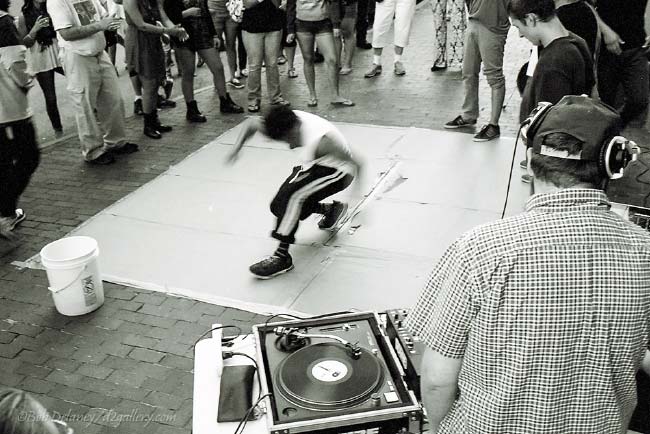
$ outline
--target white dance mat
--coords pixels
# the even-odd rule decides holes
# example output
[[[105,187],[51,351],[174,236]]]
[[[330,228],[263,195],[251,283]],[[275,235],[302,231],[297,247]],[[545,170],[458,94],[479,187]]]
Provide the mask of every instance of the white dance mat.
[[[281,182],[288,176],[297,156],[285,145],[256,135],[242,151],[234,166],[226,166],[225,160],[239,131],[239,126],[222,135],[159,177],[95,216],[73,233],[97,238],[100,248],[100,267],[105,280],[263,313],[300,312],[315,314],[350,309],[375,310],[412,305],[436,261],[457,236],[476,225],[500,218],[504,205],[514,151],[514,139],[508,138],[482,143],[473,142],[468,134],[421,129],[349,124],[338,124],[356,152],[366,160],[366,174],[361,195],[354,197],[351,188],[334,197],[348,202],[351,210],[362,201],[361,213],[335,234],[317,229],[317,215],[303,221],[291,252],[296,267],[293,271],[266,281],[257,280],[248,271],[249,265],[272,253],[278,243],[268,236],[275,223],[268,206]],[[528,185],[521,183],[518,161],[523,158],[523,146],[519,143],[508,202],[508,215],[520,212],[528,195]]]

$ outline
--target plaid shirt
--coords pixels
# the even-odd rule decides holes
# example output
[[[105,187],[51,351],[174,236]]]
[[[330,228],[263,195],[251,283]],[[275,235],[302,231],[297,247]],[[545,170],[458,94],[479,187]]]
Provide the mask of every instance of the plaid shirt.
[[[606,196],[602,191],[589,189],[566,189],[559,192],[532,196],[523,214],[477,227],[463,235],[450,246],[430,276],[417,304],[409,316],[409,325],[431,349],[447,357],[464,358],[458,380],[459,396],[440,426],[439,433],[500,434],[519,433],[586,434],[623,432],[636,404],[635,376],[649,342],[650,330],[650,234],[610,211]]]

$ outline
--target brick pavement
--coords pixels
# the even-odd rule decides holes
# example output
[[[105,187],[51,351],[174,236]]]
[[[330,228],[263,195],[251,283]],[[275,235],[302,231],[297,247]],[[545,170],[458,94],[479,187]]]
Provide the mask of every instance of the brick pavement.
[[[3,261],[0,270],[0,385],[15,386],[32,392],[51,410],[68,417],[85,419],[71,424],[83,433],[189,433],[191,428],[193,343],[213,323],[236,324],[245,329],[266,319],[251,313],[113,284],[105,284],[106,302],[100,310],[82,317],[68,318],[56,313],[47,290],[47,281],[43,271],[24,269],[11,265],[11,261],[21,261],[36,253],[47,243],[61,237],[98,212],[154,178],[217,136],[241,122],[245,116],[221,116],[218,112],[218,100],[210,89],[197,95],[198,103],[210,120],[205,125],[189,125],[184,122],[182,107],[161,113],[161,118],[174,124],[175,130],[157,142],[141,136],[141,119],[129,118],[127,124],[130,138],[141,143],[141,151],[107,167],[90,167],[80,161],[78,141],[74,136],[44,148],[41,164],[21,201],[29,216],[17,233],[23,238],[17,247],[8,251],[6,243],[0,246]],[[462,85],[459,72],[430,73],[430,9],[423,9],[417,15],[411,45],[405,52],[406,77],[395,77],[389,69],[375,80],[365,80],[362,75],[370,60],[370,52],[358,52],[353,75],[342,78],[342,92],[355,100],[358,106],[348,109],[329,109],[325,92],[320,88],[321,104],[315,112],[336,121],[437,128],[457,114],[462,94]],[[506,68],[510,96],[516,71],[526,54],[526,46],[512,33],[507,47]],[[283,73],[282,82],[285,95],[298,109],[305,109],[308,96],[303,77],[289,81]],[[613,187],[618,199],[631,198],[640,204],[648,190],[647,186],[627,181]],[[504,135],[515,135],[519,98],[515,93],[503,115],[502,130]],[[649,143],[644,122],[630,132],[638,141]],[[482,82],[481,105],[483,114],[489,112],[489,88]],[[134,417],[153,417],[153,422],[119,420]],[[650,182],[650,175],[636,168],[635,175]],[[246,98],[243,90],[232,94],[241,102]],[[324,82],[323,66],[318,66],[316,75]],[[392,55],[384,55],[384,64],[389,67]]]

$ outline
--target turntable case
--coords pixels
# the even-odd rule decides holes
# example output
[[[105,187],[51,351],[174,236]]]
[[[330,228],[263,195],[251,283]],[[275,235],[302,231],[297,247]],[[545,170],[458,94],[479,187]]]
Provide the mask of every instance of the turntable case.
[[[237,422],[241,420],[252,405],[253,379],[255,372],[255,367],[251,365],[225,365],[221,378],[217,422]]]

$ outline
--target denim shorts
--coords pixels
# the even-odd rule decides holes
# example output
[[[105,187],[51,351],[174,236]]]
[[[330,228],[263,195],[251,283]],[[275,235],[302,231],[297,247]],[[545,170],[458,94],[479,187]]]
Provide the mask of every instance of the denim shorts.
[[[304,21],[296,18],[296,33],[310,33],[314,35],[325,33],[333,33],[333,27],[330,19],[326,19],[317,21]]]

